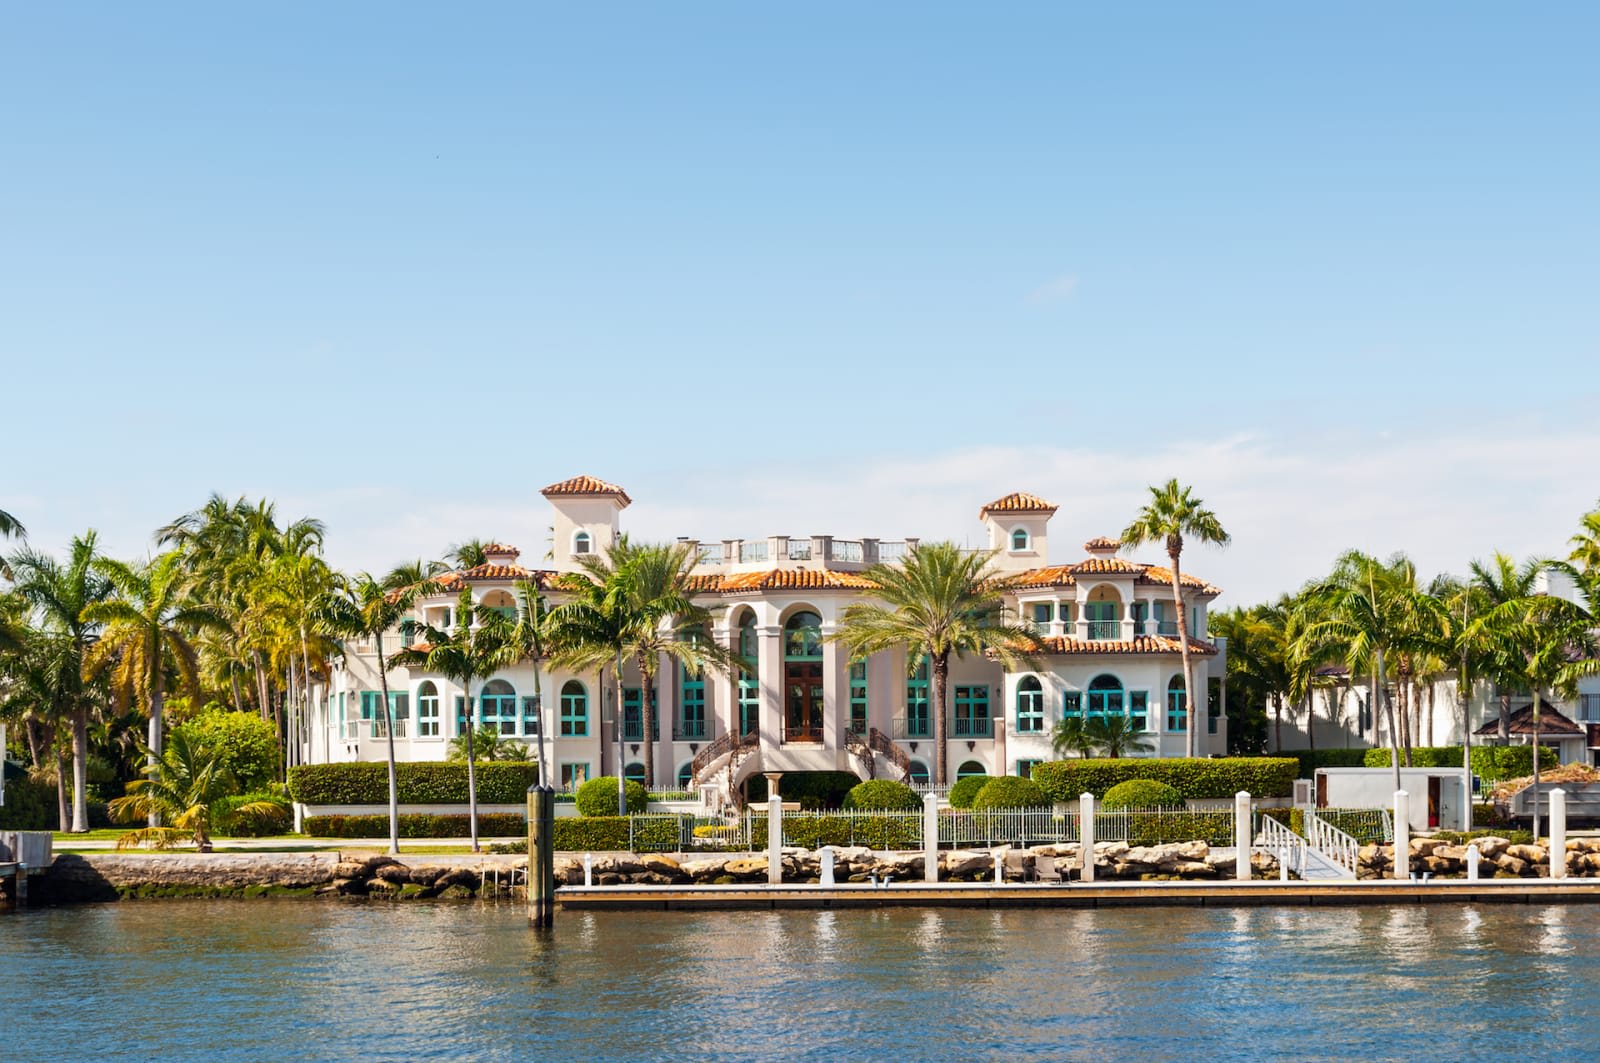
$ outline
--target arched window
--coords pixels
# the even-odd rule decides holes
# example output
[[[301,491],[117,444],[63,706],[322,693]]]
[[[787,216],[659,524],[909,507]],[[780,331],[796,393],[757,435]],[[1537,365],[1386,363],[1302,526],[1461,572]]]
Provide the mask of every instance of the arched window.
[[[1011,551],[1025,551],[1029,549],[1030,543],[1030,537],[1028,531],[1023,528],[1017,528],[1011,534]]]
[[[909,779],[912,784],[925,786],[929,784],[930,774],[927,764],[919,760],[912,760],[909,769]]]
[[[739,732],[741,736],[749,734],[759,726],[759,638],[754,613],[747,611],[739,624],[738,651],[740,662],[737,679],[737,691],[739,711]]]
[[[561,688],[560,701],[560,736],[565,737],[586,737],[588,733],[587,700],[586,690],[582,683],[576,680],[570,680]]]
[[[785,625],[785,658],[789,660],[807,660],[820,659],[822,655],[821,621],[817,613],[802,611],[792,616]]]
[[[1088,622],[1088,638],[1092,640],[1119,640],[1121,636],[1121,601],[1115,590],[1101,585],[1093,590],[1083,608],[1084,617]]]
[[[1030,675],[1022,678],[1018,685],[1017,696],[1016,728],[1018,733],[1042,733],[1044,729],[1044,705],[1042,685],[1038,678]]]
[[[1186,688],[1183,675],[1179,674],[1172,677],[1167,688],[1167,717],[1166,730],[1173,732],[1187,731]]]
[[[572,543],[572,554],[577,555],[586,555],[592,553],[592,538],[586,530],[579,530],[574,533]]]
[[[965,778],[975,776],[982,776],[987,774],[986,770],[982,764],[976,761],[970,760],[961,764],[957,771],[957,779]]]
[[[645,778],[644,767],[642,763],[635,762],[627,765],[625,769],[624,776],[627,781],[636,782],[643,786]]]
[[[691,762],[685,762],[680,768],[677,775],[678,784],[678,788],[685,791],[691,789],[693,776]]]
[[[1102,674],[1094,679],[1089,686],[1087,715],[1091,717],[1114,715],[1124,715],[1124,692],[1121,682],[1114,675]]]
[[[436,685],[431,680],[422,682],[417,691],[418,717],[417,731],[418,737],[436,737],[440,736],[439,697]]]
[[[487,683],[480,694],[481,716],[482,724],[502,735],[513,735],[517,734],[518,716],[515,691],[509,682],[501,679],[496,679]]]

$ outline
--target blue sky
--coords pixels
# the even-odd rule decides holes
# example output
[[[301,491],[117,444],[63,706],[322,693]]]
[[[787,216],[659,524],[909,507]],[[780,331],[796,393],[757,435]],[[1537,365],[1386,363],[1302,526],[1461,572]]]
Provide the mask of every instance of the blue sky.
[[[581,471],[624,483],[636,500],[628,525],[646,535],[973,535],[978,504],[1019,487],[1060,502],[1053,553],[1069,560],[1083,538],[1120,527],[1147,481],[1180,474],[1220,511],[1238,542],[1198,567],[1245,600],[1299,584],[1345,546],[1410,550],[1427,567],[1457,569],[1491,549],[1553,551],[1596,497],[1600,146],[1593,6],[1488,4],[1027,6],[813,5],[783,11],[746,5],[280,5],[269,12],[174,4],[17,8],[8,14],[0,86],[0,382],[13,460],[0,465],[0,499],[47,547],[92,524],[122,553],[144,550],[149,529],[217,492],[267,494],[331,523],[330,554],[343,565],[377,568],[472,535],[505,537],[539,553],[546,519],[538,487]]]

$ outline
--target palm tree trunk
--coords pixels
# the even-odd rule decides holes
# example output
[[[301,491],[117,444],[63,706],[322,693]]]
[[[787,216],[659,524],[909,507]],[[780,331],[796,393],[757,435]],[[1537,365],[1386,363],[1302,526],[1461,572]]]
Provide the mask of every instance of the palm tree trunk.
[[[1540,797],[1540,691],[1538,683],[1533,683],[1532,720],[1532,770],[1533,802],[1532,833],[1534,844],[1538,843],[1541,826],[1539,801]]]
[[[479,852],[475,766],[476,753],[474,745],[474,736],[476,724],[474,704],[470,694],[470,677],[465,677],[462,682],[465,701],[469,821],[469,830],[472,852]]]
[[[1400,736],[1398,731],[1393,702],[1382,679],[1385,673],[1383,651],[1381,647],[1375,651],[1374,674],[1373,680],[1375,690],[1381,693],[1385,713],[1389,728],[1389,733],[1394,790],[1398,793],[1402,788],[1400,765]]]
[[[394,719],[390,707],[390,698],[387,680],[387,669],[382,646],[383,635],[381,630],[375,634],[376,655],[386,723],[386,746],[389,813],[390,855],[399,854],[397,771],[394,738]]]
[[[71,832],[85,832],[89,830],[87,808],[86,780],[88,752],[88,709],[80,707],[72,715],[72,764],[73,782]]]
[[[256,681],[258,710],[262,720],[271,720],[270,694],[268,678],[260,650],[251,650],[251,661]]]
[[[948,775],[947,728],[946,721],[947,713],[948,653],[933,656],[936,707],[935,732],[936,786],[946,786]]]
[[[548,760],[546,754],[546,739],[548,731],[544,717],[539,661],[535,658],[533,675],[534,687],[535,719],[538,730],[537,739],[537,751],[539,766],[539,785],[548,786],[553,785],[550,779]],[[602,732],[600,741],[604,744],[604,736]],[[597,685],[597,693],[601,688]]]
[[[158,659],[154,666],[149,707],[150,713],[148,736],[151,753],[147,760],[149,766],[153,768],[157,762],[163,746],[164,730],[164,680]],[[148,826],[153,828],[161,826],[161,812],[152,806],[147,818]]]
[[[1426,747],[1432,747],[1435,741],[1434,734],[1435,683],[1429,682],[1426,689],[1426,715],[1421,744]]]
[[[71,822],[69,798],[66,785],[66,777],[68,769],[68,759],[58,746],[55,751],[56,769],[55,773],[58,804],[58,819],[59,829],[66,830]]]
[[[232,697],[232,704],[234,711],[239,712],[243,711],[243,705],[238,677],[236,673],[233,673],[230,666],[230,673],[229,678]]]
[[[1510,693],[1502,690],[1498,693],[1499,701],[1498,735],[1499,745],[1510,745],[1510,712],[1511,697]]]
[[[309,718],[309,708],[311,693],[311,675],[309,669],[308,637],[303,619],[299,627],[302,660],[303,686],[300,717],[301,725],[296,728],[296,747],[294,753],[296,763],[300,762],[300,743],[304,740],[303,731],[304,721]],[[380,673],[382,672],[381,631],[378,635]],[[388,712],[388,699],[385,693],[385,711]],[[392,742],[392,720],[390,729]]]
[[[1314,754],[1316,750],[1315,731],[1315,700],[1316,694],[1314,689],[1307,692],[1307,714],[1308,724],[1307,728],[1308,750]]]
[[[1276,692],[1273,694],[1274,714],[1274,752],[1282,752],[1281,733],[1283,702],[1282,693]]]
[[[653,737],[656,725],[653,701],[653,676],[648,666],[647,655],[642,653],[637,655],[637,662],[640,670],[641,686],[641,700],[642,742],[644,750],[644,784],[647,791],[654,790],[654,744]],[[619,763],[617,770],[620,778],[624,773],[624,765]],[[621,708],[620,703],[618,709],[620,714]]]
[[[1188,621],[1181,581],[1180,563],[1181,547],[1169,548],[1174,603],[1177,614],[1177,626],[1180,645],[1181,664],[1184,677],[1186,718],[1186,747],[1188,756],[1198,758],[1200,749],[1194,693],[1195,685],[1189,645]],[[1279,710],[1281,727],[1281,703]]]

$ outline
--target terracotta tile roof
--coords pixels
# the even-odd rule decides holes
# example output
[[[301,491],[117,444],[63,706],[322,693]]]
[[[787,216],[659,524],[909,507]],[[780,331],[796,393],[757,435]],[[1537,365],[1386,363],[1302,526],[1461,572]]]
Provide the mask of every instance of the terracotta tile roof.
[[[1023,513],[1034,512],[1055,513],[1058,507],[1035,495],[1022,492],[1014,492],[986,504],[979,510],[980,521],[990,512]]]
[[[1069,567],[1074,573],[1083,574],[1144,574],[1148,566],[1143,564],[1113,557],[1092,557]]]
[[[488,557],[510,557],[514,559],[520,555],[520,551],[514,546],[497,543],[489,543],[483,547],[483,553]]]
[[[1088,552],[1103,550],[1121,550],[1122,543],[1118,540],[1103,536],[1099,536],[1088,540],[1084,545],[1084,549]]]
[[[730,594],[775,590],[803,590],[826,589],[872,590],[878,587],[875,583],[856,573],[823,570],[773,569],[765,571],[733,574],[720,577],[701,577],[718,580],[717,593]]]
[[[1138,583],[1155,583],[1171,587],[1171,570],[1163,566],[1147,565]],[[1194,588],[1204,594],[1212,596],[1221,595],[1221,589],[1204,580],[1189,574],[1182,574],[1181,581],[1184,586]]]
[[[450,571],[434,576],[433,581],[441,593],[457,593],[472,582],[503,582],[519,580],[531,580],[541,589],[549,589],[554,586],[559,573],[547,570],[530,570],[518,565],[489,562],[464,571]]]
[[[1071,565],[1059,565],[1026,570],[1007,580],[1008,585],[1015,587],[1042,587],[1071,586],[1075,584]]]
[[[591,476],[581,475],[545,487],[540,493],[546,497],[559,496],[610,496],[619,497],[625,506],[631,504],[631,500],[621,487]]]
[[[1547,701],[1541,698],[1539,729],[1540,736],[1587,735],[1586,730],[1557,710]],[[1532,736],[1533,732],[1532,703],[1522,706],[1511,713],[1509,720],[1509,730],[1512,735]],[[1491,709],[1491,719],[1473,733],[1479,736],[1489,736],[1498,734],[1499,720],[1497,709]]]
[[[424,654],[431,652],[433,647],[430,643],[424,642],[417,642],[408,647],[401,647],[404,649],[409,649]]]
[[[1138,584],[1171,587],[1170,569],[1117,558],[1091,558],[1082,562],[1030,569],[1012,575],[1005,580],[1010,587],[1055,587],[1072,586],[1078,582],[1077,575],[1114,574],[1134,574]],[[1215,597],[1222,592],[1219,588],[1189,574],[1183,574],[1183,585],[1204,595]]]
[[[1084,654],[1179,654],[1181,650],[1179,641],[1175,638],[1160,636],[1137,636],[1128,640],[1081,640],[1076,638],[1055,636],[1041,639],[1044,653],[1069,655]],[[1191,638],[1189,642],[1190,652],[1204,656],[1216,655],[1216,647],[1203,641]]]

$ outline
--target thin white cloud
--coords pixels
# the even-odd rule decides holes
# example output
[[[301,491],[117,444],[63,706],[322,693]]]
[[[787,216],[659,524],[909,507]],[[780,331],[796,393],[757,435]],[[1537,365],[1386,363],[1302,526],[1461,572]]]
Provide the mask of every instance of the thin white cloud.
[[[1055,303],[1067,300],[1074,296],[1079,285],[1079,277],[1070,274],[1055,277],[1031,291],[1027,297],[1029,302],[1037,304]]]

